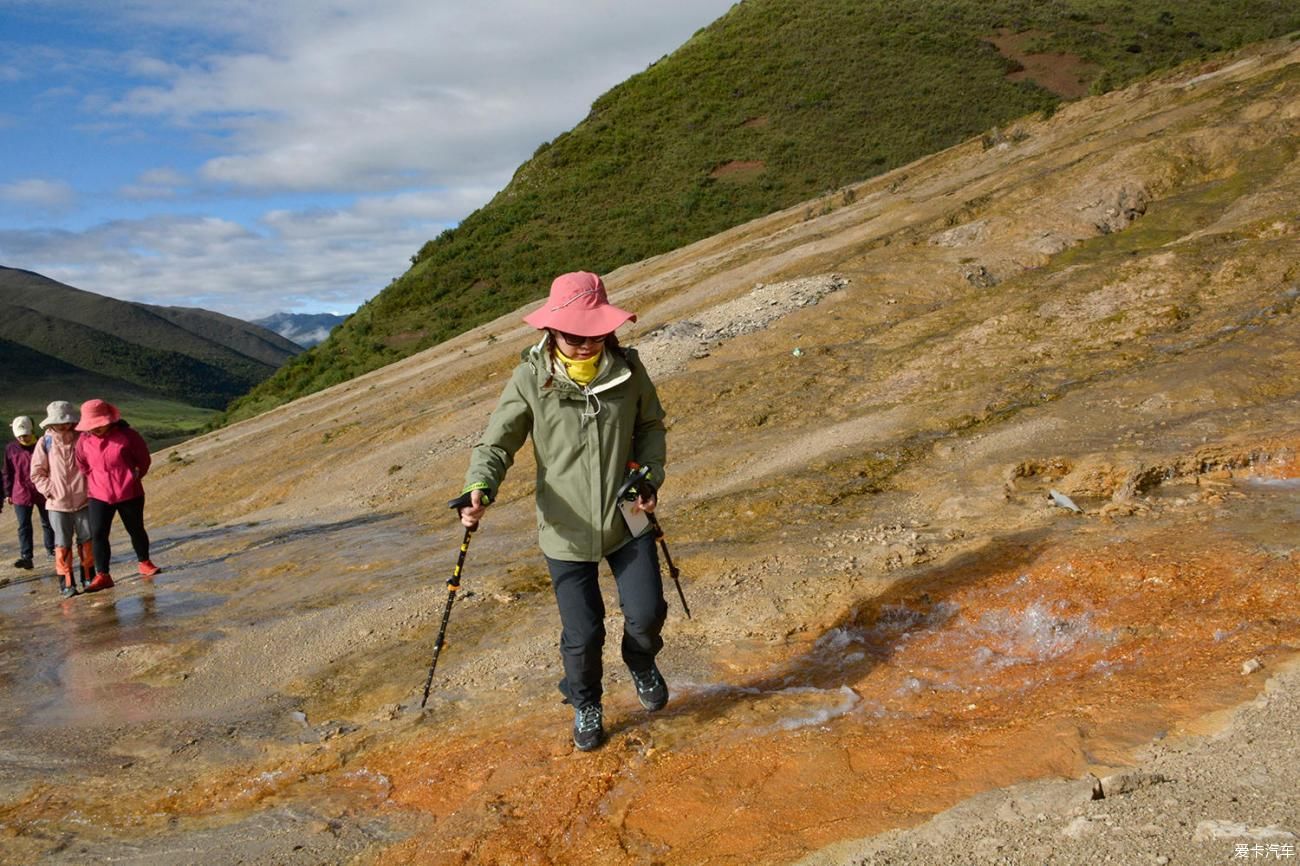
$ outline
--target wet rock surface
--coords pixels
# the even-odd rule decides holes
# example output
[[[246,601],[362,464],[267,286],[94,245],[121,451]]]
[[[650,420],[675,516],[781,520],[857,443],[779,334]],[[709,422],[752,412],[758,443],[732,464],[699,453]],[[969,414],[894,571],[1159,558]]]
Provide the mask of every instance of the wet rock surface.
[[[660,512],[695,618],[685,621],[672,594],[662,667],[674,699],[653,717],[641,710],[617,657],[618,603],[608,593],[607,747],[587,755],[572,751],[569,708],[558,703],[558,622],[535,536],[532,459],[526,448],[472,545],[428,708],[417,708],[460,534],[444,504],[460,487],[468,449],[532,332],[510,316],[438,348],[161,454],[147,482],[158,577],[144,581],[114,562],[116,590],[60,602],[49,571],[7,576],[0,603],[0,862],[756,863],[831,862],[1079,862],[1091,849],[1116,862],[1223,862],[1241,834],[1266,847],[1295,831],[1295,797],[1278,773],[1295,767],[1296,681],[1287,664],[1300,642],[1300,568],[1296,551],[1300,343],[1297,339],[1297,48],[1280,42],[1245,64],[1191,70],[1026,121],[997,148],[971,142],[864,184],[817,215],[798,207],[607,276],[615,302],[640,314],[627,342],[644,347],[669,413],[671,461]],[[1246,702],[1228,737],[1201,739],[1193,720]]]
[[[1263,693],[1231,715],[1220,730],[1166,739],[1142,750],[1139,768],[1100,780],[1109,791],[1103,800],[1095,797],[1096,780],[1036,782],[982,794],[910,830],[889,832],[861,842],[841,844],[800,861],[800,866],[899,864],[903,863],[966,864],[1041,863],[1068,866],[1103,862],[1204,864],[1269,859],[1285,861],[1296,856],[1300,795],[1291,777],[1300,759],[1300,667],[1293,663],[1270,680]]]

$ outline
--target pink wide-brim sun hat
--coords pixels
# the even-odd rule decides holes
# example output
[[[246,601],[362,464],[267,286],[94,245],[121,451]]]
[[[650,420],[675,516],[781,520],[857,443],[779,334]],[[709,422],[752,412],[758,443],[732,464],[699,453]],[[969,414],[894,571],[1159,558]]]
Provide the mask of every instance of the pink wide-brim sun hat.
[[[548,300],[541,308],[524,317],[525,322],[538,329],[553,329],[578,336],[595,337],[609,334],[628,321],[636,321],[636,315],[610,304],[603,282],[598,275],[588,272],[574,272],[561,275],[552,282]]]
[[[83,403],[80,410],[81,419],[74,429],[84,432],[103,426],[108,426],[117,422],[121,417],[119,410],[111,404],[101,399],[92,399]]]

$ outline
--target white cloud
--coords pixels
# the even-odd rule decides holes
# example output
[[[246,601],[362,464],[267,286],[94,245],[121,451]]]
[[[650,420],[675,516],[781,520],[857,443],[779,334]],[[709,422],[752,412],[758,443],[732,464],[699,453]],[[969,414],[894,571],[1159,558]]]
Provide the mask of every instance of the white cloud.
[[[130,116],[163,118],[178,125],[210,125],[228,134],[229,150],[206,163],[202,175],[217,183],[256,190],[397,189],[412,183],[441,184],[512,168],[542,142],[579,121],[597,95],[677,46],[688,32],[728,8],[725,0],[664,0],[656,5],[558,0],[544,4],[525,0],[479,4],[401,0],[333,3],[324,15],[317,4],[302,0],[249,10],[259,31],[244,34],[240,50],[210,56],[177,70],[158,85],[136,88],[117,101],[113,110]],[[207,21],[212,4],[198,4],[192,14]],[[137,2],[131,7],[141,12],[151,4]]]
[[[279,237],[285,239],[327,238],[336,243],[369,242],[374,234],[413,224],[430,233],[406,252],[409,258],[425,240],[442,230],[440,226],[456,222],[490,198],[492,190],[461,188],[439,192],[411,192],[390,196],[374,196],[359,200],[354,206],[346,209],[318,209],[306,211],[279,210],[268,212],[261,221]]]
[[[77,198],[72,186],[64,182],[33,178],[13,182],[0,186],[0,200],[46,212],[61,212],[71,207]]]
[[[247,318],[284,310],[349,312],[400,274],[423,243],[491,198],[538,145],[579,122],[597,96],[664,55],[728,8],[731,0],[661,0],[653,5],[620,0],[285,0],[116,0],[44,0],[38,7],[51,22],[66,13],[102,35],[91,48],[23,46],[3,57],[4,74],[40,84],[31,104],[64,114],[52,137],[73,131],[88,143],[79,163],[108,173],[119,161],[96,159],[95,145],[112,146],[130,172],[96,181],[98,190],[116,190],[120,203],[86,195],[102,222],[52,227],[19,208],[18,228],[0,227],[0,260],[99,293],[156,303],[203,306]],[[67,209],[75,197],[66,182],[10,179],[0,199]],[[138,216],[165,201],[182,202],[195,214]],[[205,161],[190,175],[168,165],[191,165],[196,151]]]
[[[184,174],[170,167],[160,167],[143,172],[138,179],[139,183],[152,186],[180,186],[185,184],[189,181]]]
[[[0,258],[90,292],[149,303],[203,307],[250,319],[282,311],[351,311],[407,268],[410,256],[429,238],[477,204],[473,195],[458,191],[441,194],[412,194],[368,198],[349,208],[267,212],[254,231],[226,218],[172,216],[107,222],[83,231],[0,230]]]
[[[143,201],[173,199],[190,184],[189,178],[177,170],[167,167],[161,167],[142,172],[133,183],[124,185],[119,191],[122,196],[128,199]]]
[[[123,59],[126,70],[133,75],[144,78],[168,79],[180,75],[183,69],[175,64],[153,56],[133,52],[125,55]]]

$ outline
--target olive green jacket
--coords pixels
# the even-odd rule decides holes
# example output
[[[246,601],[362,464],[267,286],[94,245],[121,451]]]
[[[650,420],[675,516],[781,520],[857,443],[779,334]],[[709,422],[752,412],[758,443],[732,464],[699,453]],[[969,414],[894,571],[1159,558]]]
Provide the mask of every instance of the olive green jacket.
[[[649,480],[657,487],[663,486],[666,452],[665,415],[654,386],[634,350],[623,348],[627,361],[610,351],[604,352],[595,378],[586,389],[573,382],[557,360],[552,371],[543,341],[525,352],[502,394],[481,439],[473,448],[464,491],[483,490],[494,500],[517,451],[531,433],[536,464],[536,503],[540,546],[546,557],[567,561],[597,561],[627,543],[632,536],[616,506],[616,494],[628,474],[629,460],[650,468]]]

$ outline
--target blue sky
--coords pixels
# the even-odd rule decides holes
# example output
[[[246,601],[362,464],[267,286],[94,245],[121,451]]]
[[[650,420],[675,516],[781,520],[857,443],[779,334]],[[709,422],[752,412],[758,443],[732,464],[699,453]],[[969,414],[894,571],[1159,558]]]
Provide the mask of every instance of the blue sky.
[[[0,0],[0,265],[31,270],[89,291],[148,303],[200,306],[248,319],[278,311],[349,313],[403,272],[418,246],[490,199],[538,146],[582,120],[595,97],[674,49],[729,8],[733,0],[480,0],[114,0]]]

